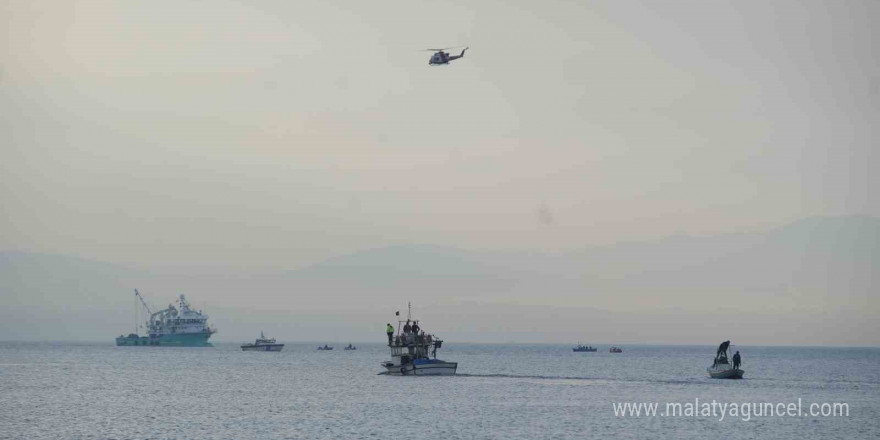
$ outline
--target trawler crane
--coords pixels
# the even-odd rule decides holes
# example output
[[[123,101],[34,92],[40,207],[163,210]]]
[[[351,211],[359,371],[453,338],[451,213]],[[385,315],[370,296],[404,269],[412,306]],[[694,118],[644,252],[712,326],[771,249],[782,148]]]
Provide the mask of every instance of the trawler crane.
[[[134,289],[135,295],[140,301],[143,306],[151,316],[153,313],[152,309],[149,306],[145,301],[144,299],[139,293],[137,289]]]

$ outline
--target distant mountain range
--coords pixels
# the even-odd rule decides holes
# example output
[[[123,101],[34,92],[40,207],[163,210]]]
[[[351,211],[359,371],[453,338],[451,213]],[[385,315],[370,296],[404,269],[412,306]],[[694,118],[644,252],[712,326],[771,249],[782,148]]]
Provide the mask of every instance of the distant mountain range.
[[[759,339],[762,333],[793,343],[880,344],[880,328],[873,320],[880,310],[877,279],[880,272],[880,218],[858,217],[812,217],[770,231],[698,237],[674,236],[654,241],[625,243],[562,253],[472,251],[434,245],[402,245],[370,249],[336,257],[302,269],[259,274],[228,270],[190,275],[127,267],[66,256],[10,252],[0,252],[0,339],[107,339],[133,329],[132,289],[138,287],[157,305],[172,301],[178,293],[185,293],[198,308],[203,304],[220,331],[218,339],[237,340],[250,338],[261,329],[292,338],[316,340],[314,334],[369,341],[376,325],[409,301],[449,333],[471,340],[508,340],[541,341],[610,338],[618,342],[694,342],[694,337],[683,338],[690,331],[724,334],[731,325],[745,337]]]

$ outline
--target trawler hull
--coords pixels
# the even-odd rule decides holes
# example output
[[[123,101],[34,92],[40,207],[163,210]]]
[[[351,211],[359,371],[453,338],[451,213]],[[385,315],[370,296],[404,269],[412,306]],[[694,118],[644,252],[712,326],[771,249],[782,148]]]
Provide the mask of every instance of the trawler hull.
[[[389,363],[383,364],[387,370],[386,374],[397,376],[405,376],[409,375],[416,376],[450,376],[456,374],[457,366],[457,362],[449,362],[434,359],[401,365],[396,365]]]
[[[206,332],[202,333],[174,334],[165,335],[145,336],[121,336],[116,338],[116,346],[160,346],[183,347],[210,347],[214,346],[208,340],[212,333]]]

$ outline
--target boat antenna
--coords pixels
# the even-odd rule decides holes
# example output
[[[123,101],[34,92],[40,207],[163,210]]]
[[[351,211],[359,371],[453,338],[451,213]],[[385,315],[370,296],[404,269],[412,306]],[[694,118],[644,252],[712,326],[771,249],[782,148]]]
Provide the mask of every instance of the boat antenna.
[[[135,289],[134,306],[134,333],[138,335],[138,304],[137,293],[137,289]]]
[[[408,310],[407,319],[410,320],[411,320],[411,302],[408,301]]]

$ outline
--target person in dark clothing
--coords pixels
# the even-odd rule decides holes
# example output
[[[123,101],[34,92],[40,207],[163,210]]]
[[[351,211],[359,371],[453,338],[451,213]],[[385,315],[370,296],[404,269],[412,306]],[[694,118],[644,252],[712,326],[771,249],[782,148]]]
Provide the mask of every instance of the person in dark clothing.
[[[404,334],[408,334],[411,332],[412,328],[408,319],[405,325],[404,324],[403,330]]]
[[[738,369],[741,363],[741,357],[738,350],[736,352],[733,357],[733,367],[734,369]]]
[[[730,344],[729,340],[722,343],[721,343],[716,353],[716,357],[718,357],[722,354],[725,354],[725,358],[726,356],[727,350]]]
[[[389,323],[387,323],[386,330],[386,331],[388,338],[388,345],[391,346],[392,344],[393,339],[394,327]]]
[[[414,334],[418,334],[420,328],[416,322],[414,322],[411,328],[411,329]]]

